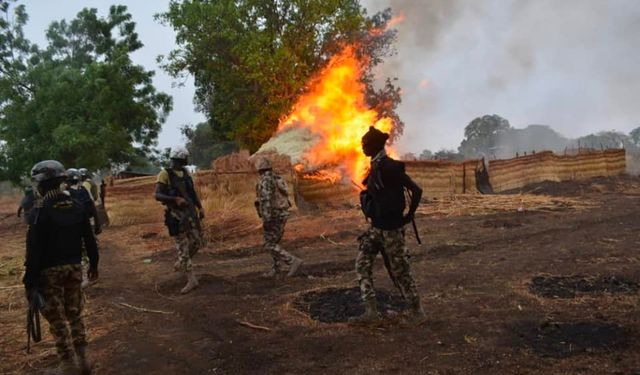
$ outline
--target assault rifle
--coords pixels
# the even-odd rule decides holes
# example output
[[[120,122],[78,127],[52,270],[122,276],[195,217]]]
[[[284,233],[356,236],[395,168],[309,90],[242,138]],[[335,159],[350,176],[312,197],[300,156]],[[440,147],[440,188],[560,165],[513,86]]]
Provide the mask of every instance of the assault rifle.
[[[29,302],[26,319],[27,321],[27,353],[30,353],[31,340],[37,343],[41,341],[40,310],[44,308],[45,301],[40,292],[36,290],[31,290],[29,293]]]
[[[194,203],[190,198],[183,186],[181,185],[176,187],[180,194],[183,199],[187,202],[188,208],[185,216],[180,219],[179,224],[181,228],[185,224],[185,220],[192,219],[195,225],[197,230],[202,234],[202,226],[199,214],[197,209]]]

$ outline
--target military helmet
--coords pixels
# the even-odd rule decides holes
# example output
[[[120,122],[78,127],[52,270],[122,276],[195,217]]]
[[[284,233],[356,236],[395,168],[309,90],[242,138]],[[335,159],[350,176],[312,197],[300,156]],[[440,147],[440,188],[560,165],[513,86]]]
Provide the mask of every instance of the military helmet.
[[[79,176],[83,178],[87,178],[91,176],[90,175],[89,172],[87,168],[81,168],[79,169],[78,170]]]
[[[183,147],[177,147],[173,149],[172,148],[170,155],[170,159],[172,159],[187,160],[189,156],[189,153],[187,149]]]
[[[64,166],[60,162],[53,160],[47,160],[36,163],[31,170],[31,176],[33,181],[39,184],[43,182],[58,178],[66,178],[66,172]]]
[[[259,171],[268,170],[272,169],[272,164],[268,157],[260,157],[256,162],[256,169]]]
[[[73,181],[79,181],[81,175],[78,169],[74,168],[68,168],[66,172],[68,180]]]

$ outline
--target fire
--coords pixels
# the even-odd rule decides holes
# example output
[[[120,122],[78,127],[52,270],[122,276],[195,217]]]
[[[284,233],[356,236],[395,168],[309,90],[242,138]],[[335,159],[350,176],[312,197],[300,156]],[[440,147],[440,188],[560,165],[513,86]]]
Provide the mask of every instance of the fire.
[[[305,170],[317,170],[329,168],[338,168],[343,179],[351,179],[359,183],[363,179],[369,160],[361,151],[361,138],[372,125],[384,132],[390,132],[394,126],[392,119],[380,116],[376,111],[368,107],[365,100],[365,85],[360,81],[366,61],[358,60],[353,47],[349,46],[332,58],[327,66],[312,80],[306,93],[300,97],[290,114],[279,123],[279,132],[294,128],[306,129],[318,137],[317,143],[303,154]]]

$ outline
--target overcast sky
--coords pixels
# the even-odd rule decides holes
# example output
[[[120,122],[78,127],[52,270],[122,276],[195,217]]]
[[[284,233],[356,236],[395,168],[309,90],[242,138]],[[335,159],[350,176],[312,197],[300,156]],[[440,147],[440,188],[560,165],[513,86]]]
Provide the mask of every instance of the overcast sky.
[[[398,55],[386,62],[380,69],[380,74],[398,77],[404,94],[400,114],[406,123],[405,134],[400,143],[402,151],[419,152],[424,149],[456,148],[463,136],[464,127],[475,117],[495,113],[507,118],[513,126],[523,127],[529,124],[548,124],[567,136],[578,136],[601,130],[615,129],[626,132],[640,125],[640,0],[362,0],[371,13],[390,6],[398,13],[404,13],[406,20],[397,26],[399,32]],[[188,80],[182,88],[173,88],[174,81],[158,68],[155,61],[157,55],[166,54],[175,46],[173,30],[153,21],[153,15],[167,8],[168,0],[117,2],[127,5],[137,25],[137,30],[145,46],[133,56],[134,61],[156,71],[155,86],[174,97],[174,108],[160,136],[159,143],[164,147],[184,143],[178,128],[184,124],[196,124],[205,118],[193,110],[193,82]],[[84,7],[95,7],[103,17],[115,1],[97,0],[23,0],[30,18],[26,31],[28,38],[41,45],[45,44],[44,31],[51,21],[72,18]]]

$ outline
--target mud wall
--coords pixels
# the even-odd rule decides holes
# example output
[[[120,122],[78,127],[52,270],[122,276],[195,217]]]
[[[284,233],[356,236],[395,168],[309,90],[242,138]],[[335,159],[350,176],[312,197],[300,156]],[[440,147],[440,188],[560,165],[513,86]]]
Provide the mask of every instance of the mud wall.
[[[555,155],[552,151],[547,151],[511,159],[499,160],[493,160],[489,162],[489,176],[494,192],[499,192],[523,187],[529,184],[545,181],[561,181],[586,179],[599,176],[612,176],[621,174],[626,171],[626,157],[624,149],[609,149],[602,151],[594,151],[586,152],[575,155]]]

